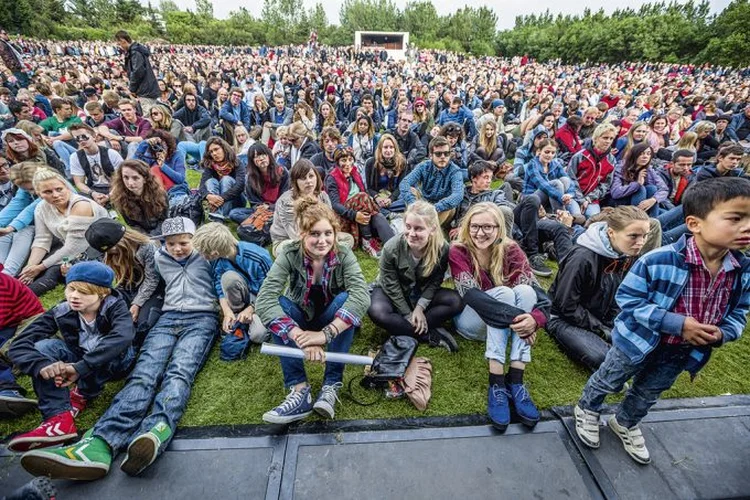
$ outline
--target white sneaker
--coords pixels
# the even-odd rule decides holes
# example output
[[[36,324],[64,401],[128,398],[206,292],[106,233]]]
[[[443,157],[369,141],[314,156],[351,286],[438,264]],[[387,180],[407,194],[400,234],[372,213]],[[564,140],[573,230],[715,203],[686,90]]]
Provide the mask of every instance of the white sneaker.
[[[321,391],[316,401],[313,406],[313,410],[319,415],[325,418],[332,419],[335,417],[335,405],[337,401],[340,402],[338,395],[339,390],[343,387],[343,382],[337,382],[332,385],[324,385],[321,389]]]
[[[645,445],[645,441],[639,426],[635,426],[629,429],[620,425],[613,414],[608,420],[608,424],[610,428],[621,440],[626,451],[637,463],[645,465],[651,463],[650,455]]]
[[[599,448],[600,444],[599,427],[599,413],[588,410],[584,410],[577,405],[574,408],[575,426],[576,432],[580,440],[587,446],[591,448]]]

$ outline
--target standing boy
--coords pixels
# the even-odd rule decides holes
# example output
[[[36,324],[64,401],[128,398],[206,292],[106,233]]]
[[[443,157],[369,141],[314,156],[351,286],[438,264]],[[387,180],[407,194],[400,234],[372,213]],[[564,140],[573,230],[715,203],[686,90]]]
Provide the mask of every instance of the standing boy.
[[[193,249],[192,240],[196,225],[189,219],[178,217],[165,220],[162,226],[164,246],[155,257],[156,268],[166,283],[163,313],[146,338],[135,366],[125,385],[93,428],[86,432],[82,440],[70,446],[27,452],[21,459],[21,464],[30,474],[77,480],[93,480],[106,476],[115,455],[127,445],[127,455],[119,467],[130,476],[139,474],[165,450],[187,405],[194,379],[207,358],[218,329],[217,302],[211,265]]]
[[[591,376],[575,409],[576,431],[582,442],[593,449],[599,447],[599,412],[607,394],[619,392],[627,380],[633,378],[632,386],[608,423],[613,432],[621,439],[627,453],[639,464],[650,464],[650,457],[639,424],[662,393],[669,389],[682,371],[687,371],[694,377],[708,360],[712,350],[741,337],[750,304],[750,260],[739,251],[750,246],[750,181],[742,178],[718,178],[696,183],[686,190],[683,199],[686,226],[693,236],[684,237],[675,243],[652,251],[636,261],[617,291],[616,302],[621,309],[612,332],[613,344],[600,368]]]

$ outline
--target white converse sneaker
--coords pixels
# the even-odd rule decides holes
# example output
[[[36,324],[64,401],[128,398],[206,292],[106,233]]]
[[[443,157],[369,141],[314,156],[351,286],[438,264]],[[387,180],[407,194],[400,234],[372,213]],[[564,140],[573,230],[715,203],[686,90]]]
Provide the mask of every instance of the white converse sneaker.
[[[599,413],[588,410],[584,410],[577,405],[574,408],[575,426],[576,432],[580,440],[587,446],[591,448],[599,448],[600,444],[599,427]]]
[[[335,416],[335,404],[340,401],[338,397],[338,393],[343,386],[343,382],[337,382],[331,385],[324,385],[321,389],[321,391],[316,401],[313,406],[313,410],[319,415],[328,419],[333,419]]]
[[[621,440],[626,451],[637,463],[645,465],[651,463],[650,455],[645,445],[645,441],[638,425],[630,429],[620,425],[613,414],[608,420],[608,424],[610,428]]]

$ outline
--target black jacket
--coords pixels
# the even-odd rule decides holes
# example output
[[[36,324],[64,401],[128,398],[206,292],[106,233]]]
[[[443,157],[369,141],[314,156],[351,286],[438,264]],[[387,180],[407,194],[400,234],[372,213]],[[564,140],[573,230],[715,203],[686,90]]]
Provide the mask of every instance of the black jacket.
[[[408,165],[412,167],[422,162],[427,156],[427,150],[417,134],[413,131],[409,131],[406,136],[402,136],[397,133],[396,129],[392,129],[387,132],[393,135],[396,139],[401,153],[406,157]]]
[[[174,113],[173,118],[178,120],[185,126],[190,126],[195,130],[199,130],[207,127],[211,125],[211,117],[207,109],[200,105],[196,105],[195,109],[191,110],[186,106],[184,106]]]
[[[557,275],[549,290],[552,303],[551,314],[560,318],[580,328],[595,332],[610,330],[618,311],[614,296],[633,260],[627,258],[615,259],[601,255],[586,247],[576,244],[560,263]]]
[[[125,56],[124,67],[129,79],[129,90],[137,96],[140,97],[156,99],[160,97],[160,93],[157,81],[149,59],[150,53],[148,48],[138,43],[132,43],[129,48]]]
[[[15,339],[10,348],[9,355],[12,361],[21,371],[34,377],[39,376],[40,370],[51,363],[50,359],[38,351],[35,347],[36,342],[53,337],[59,331],[68,348],[80,358],[74,365],[80,377],[84,377],[93,371],[103,367],[123,354],[132,343],[135,335],[135,327],[127,304],[118,291],[113,290],[111,294],[102,301],[96,320],[97,329],[102,336],[96,348],[85,354],[79,345],[80,323],[79,314],[71,309],[67,302],[61,302],[43,314],[34,321]]]

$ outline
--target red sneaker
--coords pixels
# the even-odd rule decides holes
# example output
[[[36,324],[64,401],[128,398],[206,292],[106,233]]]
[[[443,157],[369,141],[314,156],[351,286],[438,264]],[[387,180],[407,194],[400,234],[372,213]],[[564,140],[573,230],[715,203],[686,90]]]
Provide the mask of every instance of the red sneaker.
[[[71,415],[75,418],[85,409],[87,405],[87,401],[79,392],[77,387],[70,390],[70,402],[72,407],[71,411]]]
[[[61,444],[77,437],[77,431],[73,417],[70,411],[65,411],[47,420],[34,430],[17,436],[9,441],[8,450],[19,452],[24,452],[32,449],[52,446]]]

